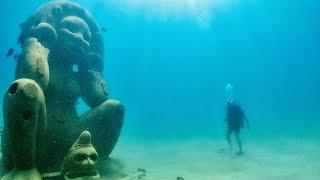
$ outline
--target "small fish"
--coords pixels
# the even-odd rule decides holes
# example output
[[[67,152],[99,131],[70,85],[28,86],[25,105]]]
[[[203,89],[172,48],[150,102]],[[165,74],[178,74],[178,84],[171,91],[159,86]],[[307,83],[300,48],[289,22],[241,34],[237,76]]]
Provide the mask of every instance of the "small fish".
[[[101,29],[103,32],[107,32],[109,31],[105,28],[101,28]]]
[[[7,53],[6,57],[7,55],[7,58],[11,56],[14,52],[14,50],[15,49],[12,48],[8,49]]]
[[[184,180],[184,178],[182,177],[177,177],[176,180]]]

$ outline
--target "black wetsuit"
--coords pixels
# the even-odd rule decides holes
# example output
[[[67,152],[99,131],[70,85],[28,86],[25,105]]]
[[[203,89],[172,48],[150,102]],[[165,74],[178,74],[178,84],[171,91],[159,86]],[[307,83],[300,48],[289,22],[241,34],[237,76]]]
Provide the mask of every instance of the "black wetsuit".
[[[240,129],[244,127],[244,121],[245,119],[248,127],[248,121],[241,107],[238,105],[230,101],[229,101],[227,105],[227,113],[226,117],[227,131],[226,138],[231,148],[231,139],[230,137],[233,132],[239,148],[239,152],[238,153],[239,155],[243,153],[242,147],[242,143],[240,137]]]
[[[228,102],[227,107],[226,124],[227,122],[227,131],[228,135],[229,133],[231,134],[232,132],[239,133],[240,129],[243,128],[244,124],[244,122],[245,116],[243,111],[240,106],[234,103],[230,102]]]

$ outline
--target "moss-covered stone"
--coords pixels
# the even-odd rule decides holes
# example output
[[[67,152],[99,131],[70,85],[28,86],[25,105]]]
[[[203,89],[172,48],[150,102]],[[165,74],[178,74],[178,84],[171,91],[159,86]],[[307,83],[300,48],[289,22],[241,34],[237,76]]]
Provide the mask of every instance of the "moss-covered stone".
[[[22,53],[17,62],[16,75],[17,81],[11,85],[6,94],[6,99],[4,103],[4,131],[2,144],[3,158],[5,172],[9,172],[21,165],[27,165],[29,170],[35,168],[41,172],[50,172],[59,170],[71,144],[75,141],[80,133],[85,130],[89,130],[92,134],[92,142],[100,156],[102,161],[108,157],[117,142],[123,123],[124,107],[116,100],[109,99],[107,90],[103,75],[103,69],[104,47],[100,29],[88,12],[77,4],[70,1],[60,0],[62,1],[52,1],[39,7],[21,26],[21,33],[19,39],[22,49]],[[80,97],[92,108],[80,118],[76,110],[76,103]],[[23,91],[19,97],[13,98],[12,93],[16,88]],[[21,85],[27,82],[32,85],[28,88]],[[31,117],[32,121],[18,121],[22,119]],[[72,70],[74,66],[78,67],[77,71]],[[34,122],[25,125],[24,122]],[[29,136],[22,136],[26,132]],[[21,131],[22,127],[27,129]]]

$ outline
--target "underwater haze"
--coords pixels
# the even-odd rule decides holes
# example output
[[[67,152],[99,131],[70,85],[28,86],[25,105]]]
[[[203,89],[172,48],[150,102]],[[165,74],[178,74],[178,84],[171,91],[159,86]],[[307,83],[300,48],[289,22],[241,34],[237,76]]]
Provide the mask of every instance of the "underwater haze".
[[[125,163],[128,171],[144,167],[148,172],[146,179],[158,180],[182,177],[187,180],[241,179],[246,180],[263,179],[270,180],[315,180],[320,179],[320,23],[320,1],[316,0],[77,0],[76,2],[89,11],[100,26],[106,30],[103,34],[105,45],[104,74],[110,97],[121,100],[125,107],[124,125],[118,143],[111,156],[120,159]],[[48,1],[40,0],[10,0],[1,2],[0,11],[1,40],[0,47],[0,94],[4,95],[10,84],[14,81],[15,61],[13,57],[6,57],[8,49],[13,48],[18,54],[21,50],[17,41],[20,32],[19,25],[38,7]],[[229,82],[233,87],[233,98],[243,109],[252,127],[241,131],[244,153],[241,157],[227,150],[225,118],[227,100],[226,87]],[[80,115],[89,109],[81,99],[77,107]],[[1,107],[0,123],[3,127],[3,112]],[[234,152],[238,147],[234,143]],[[0,102],[3,106],[3,98]]]

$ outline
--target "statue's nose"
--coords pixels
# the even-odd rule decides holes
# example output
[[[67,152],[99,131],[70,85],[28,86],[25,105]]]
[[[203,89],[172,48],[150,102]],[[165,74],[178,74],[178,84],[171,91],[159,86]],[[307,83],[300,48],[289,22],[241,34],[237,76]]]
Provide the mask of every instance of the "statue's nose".
[[[90,169],[94,167],[94,162],[88,157],[84,160],[83,164],[83,168]]]
[[[81,32],[78,32],[74,33],[74,35],[77,39],[82,40],[83,40],[83,36]]]
[[[89,48],[90,44],[88,41],[86,41],[82,33],[83,32],[78,32],[74,33],[75,38],[78,44],[80,45],[86,50]]]
[[[86,160],[89,166],[93,166],[94,164],[94,162],[88,157],[87,156]]]

